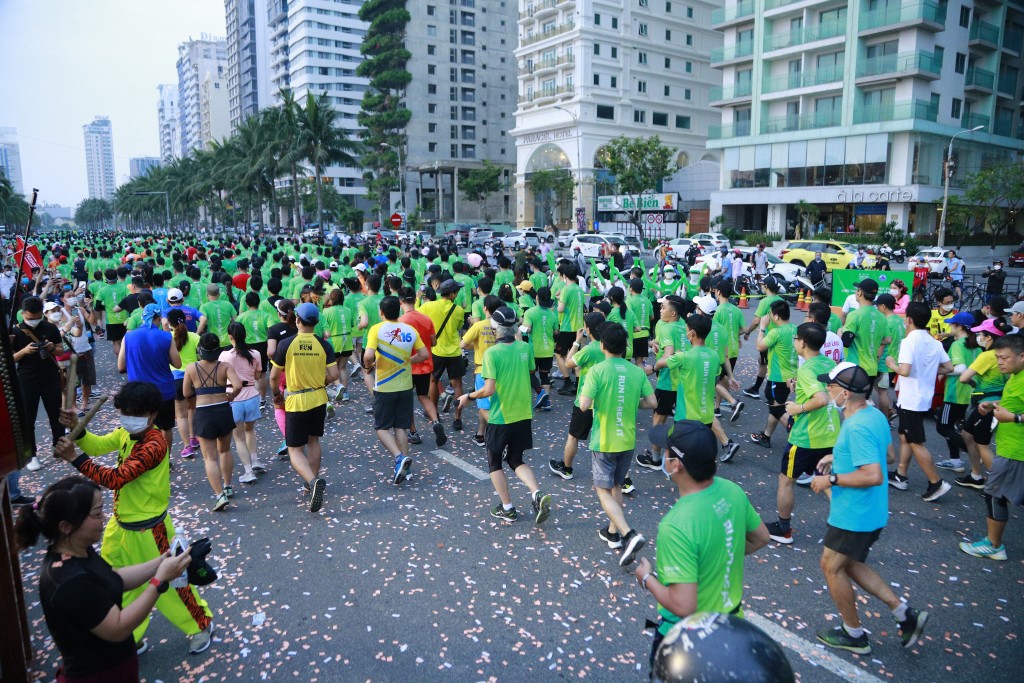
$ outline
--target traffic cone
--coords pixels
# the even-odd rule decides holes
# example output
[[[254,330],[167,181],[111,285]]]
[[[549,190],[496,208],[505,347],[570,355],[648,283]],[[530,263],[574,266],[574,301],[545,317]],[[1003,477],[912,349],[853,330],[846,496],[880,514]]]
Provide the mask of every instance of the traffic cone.
[[[798,294],[798,298],[796,302],[796,306],[797,310],[802,311],[807,311],[805,300],[804,290],[805,289],[801,288]]]
[[[738,304],[738,308],[743,309],[747,309],[749,306],[747,298],[747,292],[745,287],[741,288],[741,293]]]

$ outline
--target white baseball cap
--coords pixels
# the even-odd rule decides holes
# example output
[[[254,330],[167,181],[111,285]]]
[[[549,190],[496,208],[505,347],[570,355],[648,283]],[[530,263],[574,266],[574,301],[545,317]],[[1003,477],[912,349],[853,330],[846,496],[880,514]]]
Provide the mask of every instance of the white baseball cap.
[[[716,300],[710,295],[695,298],[695,303],[703,313],[710,315],[716,311],[718,305]]]
[[[183,293],[179,288],[173,288],[169,290],[168,289],[167,298],[169,302],[175,302],[182,301],[184,297]]]

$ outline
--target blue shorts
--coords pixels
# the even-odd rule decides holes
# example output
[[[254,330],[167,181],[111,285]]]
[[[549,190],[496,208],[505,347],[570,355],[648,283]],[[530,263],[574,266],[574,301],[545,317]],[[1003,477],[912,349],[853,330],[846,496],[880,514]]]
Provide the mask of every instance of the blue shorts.
[[[490,410],[490,397],[476,399],[476,405],[479,410]],[[479,391],[485,386],[485,380],[480,373],[475,373],[475,390]]]
[[[254,422],[261,417],[261,413],[259,405],[260,397],[258,395],[244,400],[231,402],[231,408],[234,420],[236,424],[246,422],[244,423]]]

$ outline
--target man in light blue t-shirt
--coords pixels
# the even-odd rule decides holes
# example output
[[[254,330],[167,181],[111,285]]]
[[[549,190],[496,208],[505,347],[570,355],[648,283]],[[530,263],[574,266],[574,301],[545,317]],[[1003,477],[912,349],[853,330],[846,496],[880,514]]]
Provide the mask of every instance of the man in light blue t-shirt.
[[[918,640],[928,619],[928,612],[915,610],[895,595],[888,583],[865,562],[871,546],[879,537],[888,520],[888,491],[885,473],[887,448],[890,441],[890,430],[887,418],[866,400],[872,389],[871,378],[864,369],[853,363],[843,362],[818,378],[826,387],[829,397],[843,412],[843,422],[832,454],[820,459],[818,475],[812,481],[812,489],[820,494],[831,488],[831,505],[821,564],[829,590],[842,619],[842,626],[817,632],[817,639],[826,645],[860,654],[870,654],[871,646],[860,621],[853,593],[852,582],[887,604],[896,620],[904,649],[912,647]]]

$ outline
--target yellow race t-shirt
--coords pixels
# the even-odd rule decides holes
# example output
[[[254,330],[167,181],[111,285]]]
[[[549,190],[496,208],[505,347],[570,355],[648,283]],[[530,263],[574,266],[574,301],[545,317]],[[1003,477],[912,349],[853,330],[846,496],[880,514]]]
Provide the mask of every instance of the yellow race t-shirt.
[[[485,351],[495,344],[495,335],[489,319],[485,319],[477,322],[472,325],[463,337],[463,342],[472,345],[474,355],[475,373],[479,374],[483,364],[483,359]]]
[[[378,392],[398,392],[412,389],[412,378],[410,358],[417,350],[425,346],[414,328],[407,324],[395,321],[385,321],[370,328],[367,336],[366,349],[375,351],[375,380],[374,389]]]
[[[279,342],[271,363],[285,371],[287,388],[285,400],[285,412],[304,412],[326,404],[328,399],[325,387],[326,369],[335,359],[334,350],[328,342],[312,333],[300,333]]]

